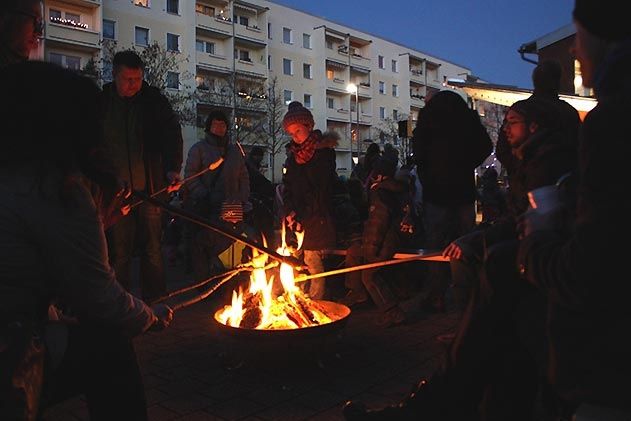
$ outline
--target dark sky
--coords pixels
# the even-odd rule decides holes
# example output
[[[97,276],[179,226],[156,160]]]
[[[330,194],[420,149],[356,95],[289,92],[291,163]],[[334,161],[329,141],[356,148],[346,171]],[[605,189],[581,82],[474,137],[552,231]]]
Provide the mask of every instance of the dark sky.
[[[408,46],[469,68],[474,75],[492,83],[512,85],[527,88],[533,87],[530,78],[533,65],[522,60],[517,50],[521,44],[531,41],[572,22],[571,16],[574,0],[418,0],[414,1],[398,0],[272,0],[278,3]]]

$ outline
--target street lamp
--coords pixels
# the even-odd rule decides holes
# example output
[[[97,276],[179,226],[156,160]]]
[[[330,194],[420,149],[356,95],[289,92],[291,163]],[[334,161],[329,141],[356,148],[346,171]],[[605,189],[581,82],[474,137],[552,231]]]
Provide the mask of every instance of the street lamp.
[[[351,94],[355,93],[356,115],[356,137],[357,143],[358,159],[359,161],[360,150],[359,127],[359,102],[358,97],[359,87],[353,83],[349,83],[346,88],[347,92]],[[352,133],[351,135],[351,160],[352,158]],[[352,112],[350,118],[352,127]]]

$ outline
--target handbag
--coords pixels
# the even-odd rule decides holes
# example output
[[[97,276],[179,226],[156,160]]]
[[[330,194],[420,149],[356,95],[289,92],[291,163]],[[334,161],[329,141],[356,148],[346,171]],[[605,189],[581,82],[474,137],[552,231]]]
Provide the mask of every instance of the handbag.
[[[0,328],[0,420],[20,420],[33,421],[37,418],[44,377],[44,368],[45,348],[44,339],[37,329],[16,322]]]

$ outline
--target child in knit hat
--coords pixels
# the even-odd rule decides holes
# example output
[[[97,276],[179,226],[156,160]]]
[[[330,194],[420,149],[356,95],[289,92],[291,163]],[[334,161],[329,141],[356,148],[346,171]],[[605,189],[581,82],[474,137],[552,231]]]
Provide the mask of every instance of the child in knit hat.
[[[337,136],[333,134],[324,134],[319,130],[314,130],[315,124],[312,113],[299,102],[295,101],[288,105],[288,111],[283,119],[283,127],[292,139],[289,148],[290,153],[286,163],[286,171],[283,181],[283,193],[284,221],[289,228],[298,231],[305,231],[303,246],[304,260],[311,273],[323,272],[323,253],[325,249],[335,247],[336,243],[335,226],[333,216],[333,198],[334,188],[337,177],[334,147],[337,143]],[[307,291],[311,299],[322,300],[325,294],[325,279],[311,280]]]

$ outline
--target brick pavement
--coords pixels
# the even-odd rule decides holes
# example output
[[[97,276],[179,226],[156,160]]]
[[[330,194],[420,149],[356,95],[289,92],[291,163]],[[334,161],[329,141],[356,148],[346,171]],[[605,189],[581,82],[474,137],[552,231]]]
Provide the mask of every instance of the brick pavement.
[[[398,401],[408,392],[419,378],[427,376],[436,366],[445,347],[435,336],[452,330],[457,322],[457,314],[450,313],[413,320],[404,325],[386,329],[375,328],[374,321],[376,310],[370,306],[353,311],[343,329],[326,343],[314,346],[318,352],[288,347],[252,350],[241,357],[233,357],[241,350],[225,338],[211,322],[212,313],[220,304],[221,294],[177,312],[171,328],[161,333],[149,333],[135,339],[144,378],[150,420],[297,420],[342,420],[341,405],[348,399],[359,399],[371,406],[378,407]],[[88,420],[85,402],[79,397],[50,408],[43,417],[45,421],[68,420]],[[170,269],[170,278],[184,278],[177,267]],[[340,282],[333,279],[327,282]]]

